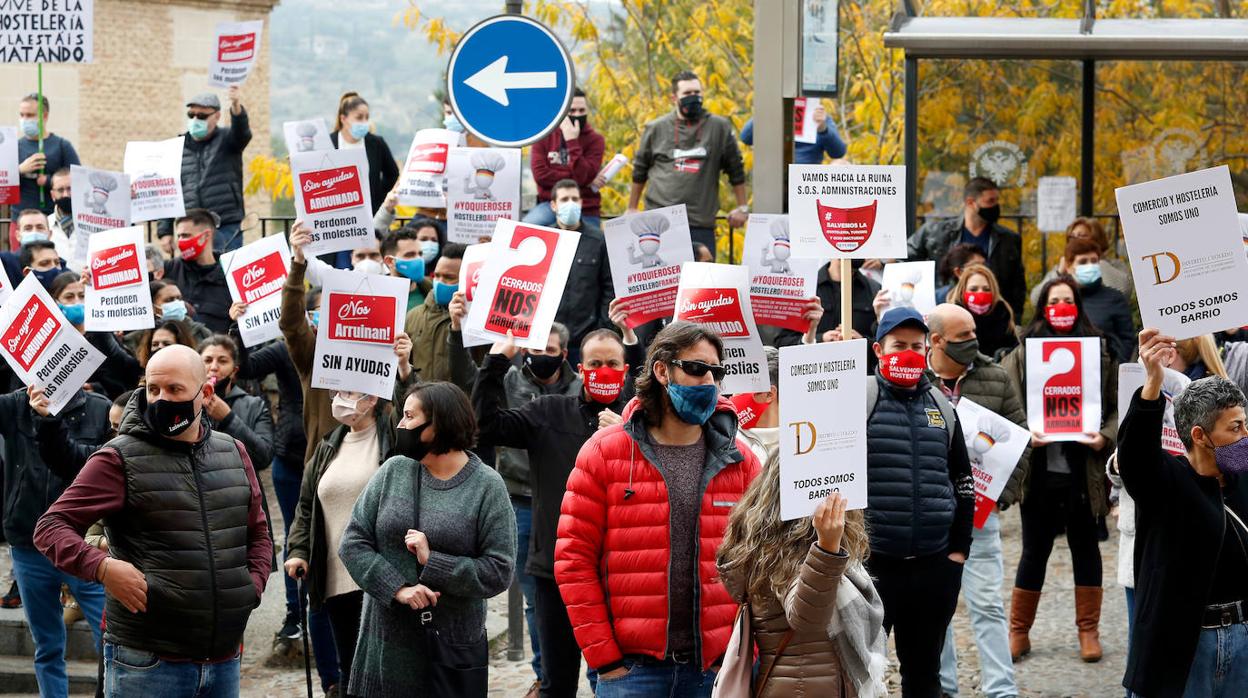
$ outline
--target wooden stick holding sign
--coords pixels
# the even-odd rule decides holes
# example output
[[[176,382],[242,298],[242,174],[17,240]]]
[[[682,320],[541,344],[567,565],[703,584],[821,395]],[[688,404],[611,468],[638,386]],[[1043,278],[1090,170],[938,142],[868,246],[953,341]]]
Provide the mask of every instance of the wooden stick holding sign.
[[[852,339],[852,261],[848,258],[839,259],[840,266],[841,294],[840,300],[841,334],[841,341],[847,341]]]

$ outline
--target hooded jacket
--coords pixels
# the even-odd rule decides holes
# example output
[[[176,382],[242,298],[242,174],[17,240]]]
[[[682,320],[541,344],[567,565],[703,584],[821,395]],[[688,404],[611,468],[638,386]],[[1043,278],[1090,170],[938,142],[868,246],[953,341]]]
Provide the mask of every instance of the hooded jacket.
[[[666,482],[654,464],[654,452],[639,399],[635,398],[625,407],[623,423],[597,431],[580,451],[563,499],[555,555],[555,573],[577,641],[589,666],[602,673],[618,667],[625,655],[645,655],[663,660],[667,653],[669,608],[670,512]],[[734,506],[761,468],[752,451],[736,438],[737,420],[731,402],[721,397],[705,428],[706,451],[695,545],[698,583],[693,595],[699,602],[694,611],[699,631],[696,638],[702,670],[708,669],[724,655],[738,607],[720,581],[715,558]]]
[[[578,137],[571,141],[566,141],[560,128],[555,128],[543,139],[533,144],[530,157],[532,173],[538,188],[538,206],[551,202],[553,185],[563,179],[574,179],[580,187],[582,216],[600,216],[600,194],[589,187],[602,167],[605,150],[605,140],[587,120]]]

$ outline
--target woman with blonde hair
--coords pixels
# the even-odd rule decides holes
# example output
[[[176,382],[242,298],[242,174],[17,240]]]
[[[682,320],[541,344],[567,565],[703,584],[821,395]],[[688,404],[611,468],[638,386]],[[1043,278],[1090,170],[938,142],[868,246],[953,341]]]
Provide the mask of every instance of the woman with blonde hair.
[[[980,352],[995,359],[1001,354],[1017,346],[1018,340],[1013,311],[1007,302],[1002,298],[999,283],[994,273],[984,264],[969,264],[964,267],[958,280],[943,301],[956,304],[968,310],[974,317]]]
[[[748,612],[753,639],[758,645],[760,667],[752,694],[760,698],[799,695],[828,697],[855,696],[862,698],[885,695],[883,680],[887,665],[882,603],[862,563],[870,551],[863,512],[846,510],[847,500],[838,493],[830,494],[809,518],[782,521],[780,514],[780,480],[778,455],[773,454],[732,512],[717,559],[722,581],[730,594]]]

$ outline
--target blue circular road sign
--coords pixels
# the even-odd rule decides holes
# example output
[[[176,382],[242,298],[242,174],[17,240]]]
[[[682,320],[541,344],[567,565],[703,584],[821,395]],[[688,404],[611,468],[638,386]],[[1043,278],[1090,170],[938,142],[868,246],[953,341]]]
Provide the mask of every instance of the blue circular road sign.
[[[465,33],[451,55],[447,69],[448,93],[453,110],[466,129],[483,140],[496,146],[517,147],[528,145],[544,137],[562,121],[570,104],[575,83],[574,67],[570,55],[550,29],[535,20],[519,15],[499,15],[480,22]]]

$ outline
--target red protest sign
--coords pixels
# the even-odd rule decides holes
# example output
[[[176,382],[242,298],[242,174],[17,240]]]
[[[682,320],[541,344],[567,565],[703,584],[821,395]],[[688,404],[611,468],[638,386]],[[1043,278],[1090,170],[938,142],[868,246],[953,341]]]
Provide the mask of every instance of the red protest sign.
[[[93,288],[100,291],[141,282],[145,277],[144,273],[133,245],[123,245],[97,251],[90,256],[91,279]]]
[[[373,344],[393,344],[395,340],[395,299],[390,296],[338,293],[331,293],[328,300],[329,338],[333,340],[355,341]]]
[[[448,155],[450,148],[448,144],[441,142],[433,142],[414,145],[409,155],[407,171],[441,174],[445,171]]]
[[[47,346],[56,335],[61,325],[49,307],[36,295],[32,295],[10,326],[0,338],[0,343],[25,371],[29,372]]]
[[[255,55],[256,37],[254,33],[235,35],[223,35],[219,37],[218,48],[218,61],[223,63],[250,61]]]
[[[688,321],[708,326],[713,329],[725,339],[750,337],[750,332],[745,320],[737,288],[688,288],[683,290],[676,303],[676,319]]]
[[[1044,434],[1080,433],[1084,432],[1083,417],[1083,376],[1081,343],[1077,341],[1049,341],[1044,344],[1041,359],[1047,363],[1056,351],[1068,351],[1073,362],[1069,370],[1052,376],[1044,383],[1042,394],[1044,427]]]
[[[364,201],[359,174],[356,166],[345,166],[305,172],[299,175],[300,190],[305,210],[308,214],[316,214],[360,206]]]
[[[245,303],[253,303],[259,300],[280,292],[286,276],[286,269],[280,252],[275,251],[251,263],[233,270],[232,274],[240,295]]]
[[[516,227],[509,244],[510,249],[518,250],[526,240],[538,240],[544,245],[544,252],[537,264],[513,266],[500,276],[485,322],[485,330],[504,334],[511,330],[516,339],[528,338],[546,283],[559,239],[559,233],[553,230],[524,226]]]
[[[867,206],[848,208],[828,206],[816,201],[819,220],[825,239],[836,249],[843,252],[852,252],[863,246],[871,236],[875,224],[878,205],[878,199]]]

